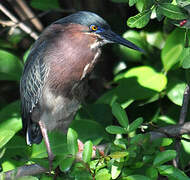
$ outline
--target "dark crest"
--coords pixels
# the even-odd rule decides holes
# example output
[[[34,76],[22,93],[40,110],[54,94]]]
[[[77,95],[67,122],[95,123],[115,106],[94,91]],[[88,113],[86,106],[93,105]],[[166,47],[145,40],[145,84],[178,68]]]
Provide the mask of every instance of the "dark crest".
[[[74,23],[83,25],[88,26],[89,26],[93,24],[97,26],[101,27],[105,29],[110,29],[110,27],[106,21],[102,18],[96,14],[91,12],[85,11],[80,11],[64,18],[60,19],[52,24],[61,24]]]

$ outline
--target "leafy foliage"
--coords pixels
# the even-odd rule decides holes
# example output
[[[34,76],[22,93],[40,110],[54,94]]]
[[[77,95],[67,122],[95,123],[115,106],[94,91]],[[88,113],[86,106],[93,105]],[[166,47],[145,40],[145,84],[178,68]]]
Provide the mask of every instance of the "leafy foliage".
[[[53,132],[49,133],[51,147],[53,152],[56,157],[53,163],[53,168],[60,171],[58,178],[70,179],[103,180],[117,179],[122,180],[155,180],[163,176],[173,180],[177,179],[184,180],[189,179],[189,174],[185,172],[185,169],[189,169],[190,145],[189,141],[182,140],[182,151],[179,156],[180,160],[180,168],[175,168],[171,162],[178,155],[174,147],[175,143],[175,139],[169,138],[162,138],[152,139],[150,133],[154,128],[178,123],[179,111],[182,105],[183,95],[186,86],[189,81],[190,53],[189,38],[190,18],[190,4],[188,0],[178,0],[174,1],[168,0],[110,0],[115,3],[124,3],[129,5],[128,9],[136,7],[138,13],[128,18],[127,25],[131,28],[138,28],[138,31],[134,30],[129,30],[123,33],[123,37],[136,44],[144,50],[144,54],[119,45],[113,47],[113,51],[117,56],[118,62],[112,69],[113,76],[112,81],[108,83],[109,87],[95,102],[85,104],[79,110],[68,131],[67,135],[57,132]],[[5,172],[27,164],[36,163],[44,167],[48,167],[47,155],[44,140],[41,144],[28,147],[25,142],[25,138],[21,131],[20,100],[10,103],[4,100],[0,107],[4,107],[0,110],[0,161],[3,171],[0,175],[0,179]],[[15,48],[24,36],[21,32],[18,36],[10,36],[8,40],[0,39],[0,79],[3,84],[2,88],[7,86],[3,83],[10,81],[16,84],[18,90],[20,77],[23,69],[23,65],[27,57],[29,50],[22,54],[24,59],[22,64],[19,49]],[[34,8],[41,10],[60,9],[59,1],[41,0],[32,0],[30,4]],[[78,149],[78,138],[84,143],[80,161],[77,161]],[[33,180],[53,178],[46,174],[35,176],[22,177]],[[98,151],[94,146],[101,144],[109,144],[104,153]],[[155,28],[158,23],[161,27]],[[189,139],[188,134],[184,138]],[[91,157],[95,154],[95,158]],[[14,85],[12,89],[14,92]]]

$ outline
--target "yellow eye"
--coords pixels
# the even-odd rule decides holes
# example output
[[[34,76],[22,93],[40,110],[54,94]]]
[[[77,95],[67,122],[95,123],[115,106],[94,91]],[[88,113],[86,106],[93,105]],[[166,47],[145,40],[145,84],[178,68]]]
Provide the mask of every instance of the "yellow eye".
[[[94,31],[98,30],[98,27],[94,25],[91,25],[90,27],[92,31]]]

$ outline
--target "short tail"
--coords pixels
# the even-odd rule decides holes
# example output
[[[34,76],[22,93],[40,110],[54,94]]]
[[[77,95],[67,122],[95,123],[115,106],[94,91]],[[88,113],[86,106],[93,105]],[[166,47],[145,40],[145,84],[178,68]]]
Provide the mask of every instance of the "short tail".
[[[26,133],[26,140],[28,145],[37,144],[41,143],[43,136],[42,138],[42,134],[39,126],[37,123],[32,123],[28,125]]]

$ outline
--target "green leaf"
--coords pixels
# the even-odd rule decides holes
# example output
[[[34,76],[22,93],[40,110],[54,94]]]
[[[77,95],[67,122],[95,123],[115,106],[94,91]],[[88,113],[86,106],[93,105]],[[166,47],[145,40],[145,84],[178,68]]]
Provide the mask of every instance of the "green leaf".
[[[47,10],[56,9],[60,9],[59,3],[58,0],[52,0],[54,1],[50,0],[39,0],[41,1],[37,0],[32,0],[30,3],[30,5],[34,8],[42,10]]]
[[[0,148],[1,148],[20,130],[21,130],[22,126],[20,114],[20,102],[18,101],[14,101],[16,102],[11,103],[5,107],[0,111]]]
[[[173,142],[174,141],[170,138],[159,138],[157,139],[156,139],[152,142],[152,146],[158,147],[162,146],[166,147],[164,146],[168,146],[172,144]]]
[[[127,25],[131,28],[142,28],[147,25],[150,19],[151,13],[152,12],[150,8],[149,10],[146,10],[134,16],[129,18],[127,21]]]
[[[92,156],[93,146],[92,142],[91,141],[87,141],[84,145],[84,149],[82,154],[82,158],[85,163],[91,162],[90,161]]]
[[[3,131],[0,131],[0,149],[15,135],[15,132],[13,131],[4,129]]]
[[[189,176],[188,178],[187,175],[182,171],[170,165],[165,165],[157,167],[158,170],[160,174],[176,180],[189,180]]]
[[[123,180],[151,180],[151,179],[142,175],[132,175],[128,176],[120,179]]]
[[[8,80],[19,81],[22,73],[23,66],[20,60],[19,59],[19,58],[12,54],[6,51],[2,50],[0,50],[0,80]]]
[[[105,168],[100,170],[96,173],[95,178],[97,180],[111,180],[111,174],[110,174],[108,169]]]
[[[184,38],[185,34],[184,30],[180,29],[176,29],[169,35],[166,41],[164,48],[162,49],[161,56],[162,62],[164,66],[165,71],[167,71],[174,67],[174,65],[179,64],[180,62],[181,54],[183,50],[184,42]],[[177,37],[179,38],[176,38]]]
[[[168,81],[167,95],[170,100],[177,105],[182,106],[183,98],[184,91],[186,87],[186,83],[178,79],[174,78],[170,78],[169,83]]]
[[[71,167],[73,163],[73,161],[76,159],[73,157],[68,157],[64,158],[60,163],[59,166],[61,171],[64,172],[68,171]]]
[[[106,127],[106,131],[111,134],[126,134],[127,132],[128,131],[123,128],[119,126],[109,125],[111,126]]]
[[[164,44],[165,44],[165,37],[163,33],[159,31],[155,31],[157,32],[147,32],[146,35],[146,39],[149,44],[153,46],[159,48],[157,49],[162,49]]]
[[[177,6],[170,3],[160,3],[159,5],[158,3],[157,9],[158,13],[159,11],[161,15],[162,14],[167,17],[171,19],[178,20],[180,20],[188,18],[188,16],[185,11],[181,8]]]
[[[165,150],[167,151],[160,152],[157,154],[154,160],[153,164],[154,166],[158,166],[164,164],[164,163],[169,161],[175,158],[176,156],[176,151],[174,150]]]
[[[119,152],[114,152],[109,155],[111,158],[116,159],[122,158],[128,156],[129,154],[129,152],[125,151],[117,151]]]
[[[154,167],[149,167],[146,171],[146,175],[152,180],[157,180],[158,176],[158,170]]]
[[[179,58],[182,52],[183,48],[184,47],[180,44],[178,45],[177,45],[173,47],[171,47],[171,49],[169,51],[166,55],[166,56],[163,57],[163,62],[165,70],[166,71],[167,71],[173,67],[171,66],[173,66],[179,62],[180,58]]]
[[[77,120],[84,119],[88,119],[93,120],[99,123],[104,127],[106,127],[108,125],[112,124],[113,117],[112,113],[111,108],[109,105],[105,104],[96,103],[94,104],[89,104],[84,106],[78,111],[77,116],[75,119]]]
[[[25,51],[23,58],[23,62],[25,63],[27,59],[31,49],[27,49],[29,50]]]
[[[123,163],[121,162],[117,162],[113,163],[113,165],[111,167],[111,173],[112,179],[117,179],[118,177],[121,173],[121,171],[123,167]]]
[[[137,0],[129,0],[129,5],[130,7],[136,4],[137,2]]]
[[[127,115],[125,111],[118,103],[114,102],[112,105],[112,112],[114,116],[115,116],[119,123],[119,124],[125,128],[128,128],[129,122],[128,124],[128,119]]]
[[[78,144],[77,140],[78,136],[76,132],[76,131],[71,128],[68,129],[67,137],[68,151],[70,153],[73,155],[76,155],[78,151]]]
[[[165,88],[167,83],[167,79],[165,75],[161,73],[156,72],[152,67],[146,66],[138,66],[140,67],[136,67],[129,70],[128,71],[118,75],[119,76],[116,76],[114,80],[115,82],[119,82],[120,79],[127,78],[136,78],[137,82],[142,86],[145,88],[147,88],[155,91],[160,92]],[[135,89],[132,90],[135,91]],[[130,88],[129,86],[128,88]]]
[[[51,148],[53,152],[54,155],[58,155],[61,156],[65,155],[69,153],[71,153],[71,151],[68,151],[67,136],[62,133],[54,131],[53,131],[49,133],[48,132],[48,136],[50,141]],[[32,145],[32,149],[31,158],[42,158],[47,157],[47,153],[45,144],[43,139],[42,143],[38,144],[34,144]]]
[[[143,122],[143,118],[139,117],[141,118],[138,118],[129,125],[129,128],[128,132],[131,132],[137,129]]]
[[[78,133],[78,138],[83,142],[87,142],[85,141],[91,140],[95,146],[96,145],[99,144],[103,139],[105,140],[109,140],[109,136],[106,132],[104,127],[101,126],[101,124],[91,120],[82,119],[80,120],[76,120],[72,121],[71,125],[69,126],[73,129]]]
[[[185,69],[189,69],[190,67],[190,47],[186,47],[188,48],[184,48],[182,54],[183,58],[182,59],[182,67]]]
[[[8,130],[12,131],[16,133],[20,130],[21,130],[22,126],[20,114],[20,101],[16,101],[12,103],[11,103],[4,108],[0,111],[0,132],[7,129]]]

